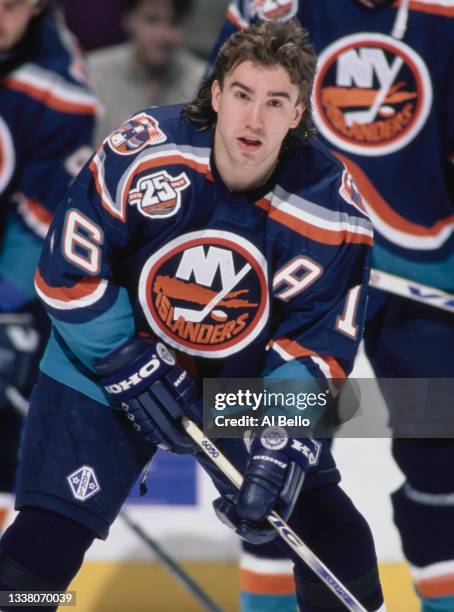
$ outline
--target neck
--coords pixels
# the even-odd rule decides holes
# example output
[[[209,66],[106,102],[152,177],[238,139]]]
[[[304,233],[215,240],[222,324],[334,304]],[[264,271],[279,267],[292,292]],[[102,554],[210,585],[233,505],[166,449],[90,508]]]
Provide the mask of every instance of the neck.
[[[248,165],[236,163],[223,154],[216,145],[216,137],[213,152],[214,158],[218,172],[224,183],[230,191],[239,193],[253,190],[258,188],[266,183],[274,171],[280,158],[273,159],[269,164],[264,164],[259,168]]]
[[[241,193],[257,189],[266,183],[271,176],[277,166],[278,160],[275,160],[271,167],[257,175],[252,175],[248,168],[242,168],[240,173],[237,169],[222,169],[222,163],[220,168],[217,164],[218,171],[223,181],[230,191],[237,193]]]

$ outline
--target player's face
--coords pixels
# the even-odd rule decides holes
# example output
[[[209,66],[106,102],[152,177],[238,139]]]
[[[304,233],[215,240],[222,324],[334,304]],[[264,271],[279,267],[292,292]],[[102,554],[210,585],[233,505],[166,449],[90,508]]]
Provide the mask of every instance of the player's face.
[[[296,127],[300,121],[305,108],[298,102],[299,92],[297,86],[293,85],[285,68],[279,65],[268,67],[256,65],[250,61],[245,61],[237,66],[225,76],[222,89],[216,80],[212,85],[212,105],[217,114],[217,122],[215,130],[215,157],[217,166],[226,184],[233,190],[241,190],[253,188],[265,180],[276,164],[282,143],[290,128]]]
[[[37,3],[32,0],[0,0],[0,52],[8,52],[14,45],[20,41],[24,34],[31,19],[42,10],[36,6]]]
[[[175,52],[183,43],[184,34],[181,22],[177,21],[173,11],[172,4],[169,0],[143,0],[127,19],[126,26],[136,46],[138,57],[145,68],[151,70],[167,66],[172,59]]]

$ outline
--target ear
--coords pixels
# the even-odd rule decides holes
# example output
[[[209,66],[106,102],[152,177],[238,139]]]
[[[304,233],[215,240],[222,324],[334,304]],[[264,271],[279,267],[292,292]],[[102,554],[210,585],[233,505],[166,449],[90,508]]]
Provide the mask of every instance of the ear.
[[[211,102],[213,110],[217,113],[219,109],[219,100],[222,93],[222,90],[218,80],[214,80],[211,87]]]
[[[294,116],[291,122],[290,127],[290,128],[294,128],[298,126],[305,111],[305,106],[301,103],[300,103],[295,106],[294,112]]]

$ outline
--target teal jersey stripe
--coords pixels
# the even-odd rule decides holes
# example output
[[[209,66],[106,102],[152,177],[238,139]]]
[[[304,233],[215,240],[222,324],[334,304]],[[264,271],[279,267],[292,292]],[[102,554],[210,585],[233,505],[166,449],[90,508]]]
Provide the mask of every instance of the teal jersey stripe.
[[[108,403],[99,385],[94,382],[84,371],[84,367],[93,372],[93,363],[106,355],[135,335],[135,324],[132,309],[127,291],[121,288],[116,301],[110,309],[89,322],[75,324],[61,321],[51,317],[53,322],[53,330],[40,365],[41,370],[47,375],[83,393],[104,404]],[[56,330],[63,341],[57,341]],[[77,367],[77,359],[82,363]]]
[[[37,298],[34,286],[34,275],[39,259],[43,245],[43,241],[24,226],[20,220],[10,215],[8,221],[2,241],[2,249],[0,255],[0,276],[6,279],[18,289],[19,289],[26,299],[33,300]]]
[[[47,346],[40,364],[40,368],[43,373],[63,384],[70,387],[102,404],[109,406],[108,402],[100,386],[93,381],[74,365],[56,340],[54,332],[52,332],[49,339]]]
[[[421,612],[452,612],[454,609],[454,596],[442,596],[444,597],[430,598],[421,598],[421,603],[422,605]]]
[[[422,284],[449,292],[454,292],[454,253],[445,260],[438,262],[413,262],[388,251],[378,244],[375,244],[372,253],[372,266],[381,270]]]
[[[241,592],[240,599],[242,612],[297,612],[297,600],[295,594],[285,595],[259,595],[251,593]]]
[[[286,379],[284,378],[293,379],[300,379],[306,381],[315,380],[313,376],[305,365],[296,360],[292,360],[281,365],[277,368],[264,374],[265,379],[272,379],[277,378]],[[314,383],[314,390],[316,386]]]

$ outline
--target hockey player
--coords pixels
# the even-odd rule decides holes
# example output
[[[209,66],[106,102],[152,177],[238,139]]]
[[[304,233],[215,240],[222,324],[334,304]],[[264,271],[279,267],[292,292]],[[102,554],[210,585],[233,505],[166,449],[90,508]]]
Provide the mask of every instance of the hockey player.
[[[47,318],[38,303],[33,284],[33,275],[52,214],[70,181],[91,153],[87,146],[91,143],[97,102],[86,86],[80,59],[69,36],[46,1],[22,0],[0,0],[0,209],[2,233],[0,250],[0,492],[12,491],[21,422],[18,410],[26,410],[26,399],[38,372],[38,356],[48,330]],[[9,504],[0,500],[0,532]]]
[[[453,222],[454,205],[454,91],[452,75],[454,56],[454,3],[441,0],[355,0],[255,1],[241,0],[230,4],[217,47],[232,33],[259,19],[288,19],[296,16],[308,30],[319,59],[313,98],[315,122],[321,137],[353,175],[375,227],[373,266],[396,275],[453,293],[454,289]],[[393,454],[407,481],[392,496],[394,517],[424,611],[454,611],[454,502],[454,478],[451,466],[454,460],[454,439],[393,439]],[[454,319],[450,313],[371,290],[365,332],[365,349],[378,378],[454,378]],[[248,552],[244,559],[244,610],[262,609],[261,584],[269,581],[270,559],[277,551]],[[398,393],[398,403],[388,400],[392,423],[405,435],[427,436],[424,426],[413,423],[411,430],[400,429],[402,413],[422,414],[440,400],[436,385],[431,386],[427,396],[415,398],[413,393]],[[294,608],[284,562],[277,560],[274,570],[282,579],[281,595],[276,598],[276,609]],[[266,567],[268,574],[261,574],[260,567]]]
[[[113,133],[79,174],[54,217],[36,275],[36,286],[54,325],[41,366],[42,374],[32,397],[18,477],[17,504],[19,515],[0,541],[0,590],[66,589],[94,538],[104,538],[133,484],[158,445],[173,452],[194,452],[194,445],[177,423],[182,411],[200,423],[200,391],[169,347],[200,377],[298,377],[304,388],[328,377],[343,378],[350,372],[361,336],[372,231],[350,176],[311,134],[310,96],[316,58],[299,23],[291,21],[281,24],[263,22],[233,36],[219,52],[213,77],[207,81],[190,105],[145,109]],[[326,445],[310,438],[294,439],[281,436],[272,443],[259,437],[252,441],[249,455],[241,439],[222,439],[219,446],[244,474],[244,483],[238,495],[203,455],[196,456],[212,476],[222,495],[216,502],[217,514],[251,542],[267,542],[276,536],[264,519],[274,506],[369,610],[384,610],[372,537],[368,525],[338,484],[340,477]],[[299,559],[294,559],[300,609],[311,612],[341,608],[336,598]],[[127,147],[130,127],[144,125],[148,131],[140,146]]]

